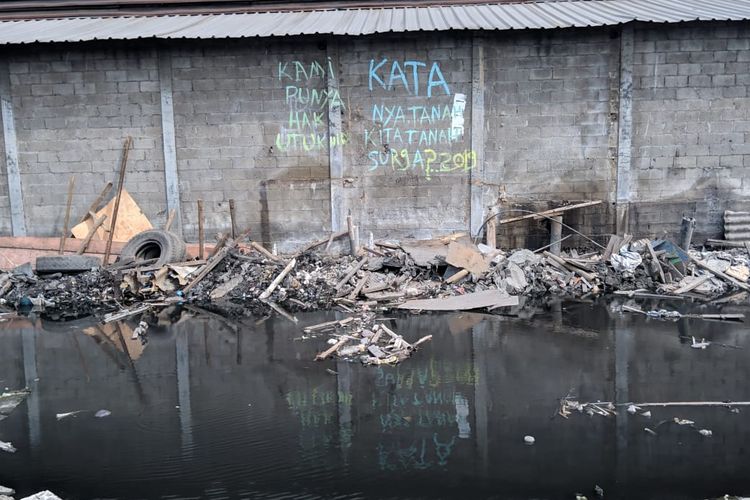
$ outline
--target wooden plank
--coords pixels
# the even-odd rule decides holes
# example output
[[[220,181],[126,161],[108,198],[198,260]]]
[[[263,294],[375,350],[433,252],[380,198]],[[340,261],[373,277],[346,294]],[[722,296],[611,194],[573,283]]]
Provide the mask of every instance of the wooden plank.
[[[269,298],[275,289],[288,274],[289,274],[296,264],[296,259],[293,258],[276,278],[272,282],[268,287],[259,297],[260,300],[265,300]]]
[[[113,242],[126,242],[135,235],[146,230],[153,229],[152,224],[126,189],[123,189],[120,205],[118,220],[113,237]],[[84,239],[94,224],[94,220],[90,217],[83,222],[73,227],[71,231],[75,238],[80,239]],[[110,221],[114,210],[114,204],[115,200],[113,199],[95,214],[96,217],[107,216],[106,220]],[[92,239],[92,244],[98,240],[106,240],[110,232],[110,224],[105,224],[97,230]]]
[[[344,231],[341,231],[337,233],[333,233],[327,238],[315,241],[307,245],[298,251],[295,255],[300,255],[313,249],[323,245],[337,239],[348,235],[349,234],[348,230]]]
[[[250,243],[251,247],[271,260],[279,262],[283,260],[282,258],[272,253],[264,247],[258,243],[254,241]]]
[[[677,289],[672,292],[673,294],[678,295],[691,291],[707,281],[712,278],[712,274],[707,274]]]
[[[364,277],[357,282],[357,284],[348,297],[351,300],[356,300],[365,285],[370,279],[371,273],[367,272]]]
[[[84,222],[91,217],[91,213],[95,214],[106,197],[109,193],[113,186],[113,184],[111,181],[106,183],[106,184],[100,193],[97,197],[91,204],[86,212],[81,218],[78,223],[79,224]]]
[[[362,257],[357,263],[337,284],[335,288],[338,292],[346,284],[367,261],[367,257]]]
[[[449,244],[448,248],[448,252],[446,256],[446,262],[455,267],[468,270],[473,274],[477,276],[481,275],[489,270],[489,265],[477,248],[460,242],[454,241]]]
[[[701,261],[689,255],[691,261],[692,261],[697,265],[718,277],[733,284],[738,287],[746,291],[750,291],[750,286],[735,279],[729,276],[722,272],[714,270],[707,265]]]
[[[94,235],[104,222],[108,216],[102,215],[95,220],[93,225],[80,247],[76,253],[80,255],[84,253],[87,249]]]
[[[666,283],[666,282],[663,270],[656,254],[650,242],[651,241],[646,241],[646,245],[651,257],[654,264],[655,265],[659,275],[659,277],[662,283]]]
[[[585,271],[566,262],[560,257],[554,255],[547,251],[544,251],[543,254],[550,260],[556,262],[564,267],[569,271],[577,274],[582,277],[588,281],[592,281],[595,279],[596,275]]]
[[[319,361],[327,359],[330,356],[337,351],[347,343],[350,339],[347,337],[343,337],[335,344],[328,349],[320,353],[315,357],[315,361]]]
[[[611,235],[610,239],[606,248],[602,256],[602,261],[608,261],[613,253],[614,249],[619,243],[623,239],[617,235]]]
[[[220,249],[218,253],[213,257],[210,260],[206,265],[193,280],[190,284],[186,286],[183,290],[184,294],[188,292],[193,288],[211,272],[227,255],[229,251],[229,247],[225,247]]]
[[[128,136],[124,143],[120,168],[117,193],[114,201],[114,205],[111,220],[110,231],[107,239],[107,243],[103,260],[103,265],[106,266],[109,264],[109,260],[113,238],[115,233],[121,199],[124,186],[125,175],[129,151],[132,145],[132,137]]]
[[[533,218],[542,218],[556,216],[566,211],[597,205],[602,203],[602,200],[595,200],[557,208],[516,217],[500,220],[497,225],[501,225],[522,220]]]
[[[469,310],[487,307],[506,307],[518,305],[518,296],[508,296],[506,293],[499,290],[487,290],[485,291],[475,292],[463,295],[453,296],[444,298],[412,300],[398,306],[399,309],[442,311]]]
[[[176,212],[174,211],[176,210],[170,210],[168,216],[164,229],[166,231],[170,231],[172,225],[174,221]]]

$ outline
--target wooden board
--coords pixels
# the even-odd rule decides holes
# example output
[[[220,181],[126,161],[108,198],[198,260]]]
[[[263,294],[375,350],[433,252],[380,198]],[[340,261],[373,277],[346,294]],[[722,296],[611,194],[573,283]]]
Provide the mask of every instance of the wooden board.
[[[482,255],[475,246],[454,241],[450,243],[446,258],[447,263],[460,269],[467,269],[474,275],[478,276],[489,270],[489,266]]]
[[[518,305],[519,301],[517,296],[508,296],[505,292],[498,290],[487,290],[468,294],[435,299],[424,299],[408,301],[398,306],[399,309],[411,309],[420,310],[443,311],[468,310],[494,306],[497,307],[506,307]]]
[[[152,225],[135,201],[125,189],[123,189],[113,241],[126,242],[135,235],[146,230],[153,229]],[[97,230],[94,236],[93,240],[103,240],[107,238],[109,224],[112,219],[112,215],[115,199],[113,199],[95,215],[98,216],[107,215],[107,219],[101,228]],[[72,228],[72,233],[78,239],[84,239],[95,222],[90,218]]]

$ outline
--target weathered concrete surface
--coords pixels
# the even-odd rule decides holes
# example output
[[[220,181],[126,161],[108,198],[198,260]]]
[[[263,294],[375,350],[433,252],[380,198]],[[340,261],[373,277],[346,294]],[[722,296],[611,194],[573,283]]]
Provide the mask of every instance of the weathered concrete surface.
[[[621,27],[476,34],[457,33],[389,35],[344,39],[291,38],[255,44],[229,40],[159,44],[158,49],[168,56],[171,71],[159,71],[157,48],[151,43],[95,43],[21,47],[10,54],[9,73],[26,222],[30,235],[55,235],[62,224],[68,176],[78,177],[72,212],[80,215],[107,180],[114,180],[125,135],[135,138],[125,185],[155,225],[163,224],[168,212],[161,92],[171,82],[182,229],[189,240],[197,238],[196,199],[206,204],[206,233],[210,236],[229,227],[228,200],[236,200],[238,227],[252,229],[254,238],[288,248],[328,233],[350,210],[364,239],[371,230],[377,237],[424,237],[476,227],[480,205],[500,202],[502,208],[544,209],[563,200],[603,199],[604,205],[565,215],[565,222],[603,241],[616,227],[615,202],[628,200],[629,212],[621,227],[647,236],[677,231],[682,214],[698,217],[697,238],[721,235],[720,215],[724,209],[741,209],[750,192],[747,159],[750,140],[747,86],[750,80],[749,23],[696,23],[671,26],[633,25],[631,147],[623,137],[622,61]],[[501,246],[546,243],[548,223],[523,223],[499,228]],[[0,172],[0,233],[11,233],[8,179]],[[477,67],[484,70],[483,100],[471,88]],[[629,176],[619,169],[630,156]],[[484,118],[472,110],[482,102]]]

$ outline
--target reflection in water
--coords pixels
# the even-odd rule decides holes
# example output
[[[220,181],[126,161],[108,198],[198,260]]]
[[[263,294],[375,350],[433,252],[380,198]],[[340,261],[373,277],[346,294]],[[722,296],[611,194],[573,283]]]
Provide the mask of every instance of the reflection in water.
[[[302,327],[330,319],[334,313],[302,315],[298,326],[277,318],[241,325],[210,316],[179,320],[175,325],[150,327],[148,345],[132,338],[133,324],[107,325],[84,324],[51,331],[22,319],[0,330],[0,384],[10,388],[31,387],[31,396],[0,424],[0,439],[15,443],[18,453],[0,455],[0,483],[24,493],[48,488],[67,498],[436,498],[570,498],[579,491],[592,498],[594,485],[603,486],[609,498],[702,498],[750,490],[744,469],[747,429],[744,418],[725,409],[652,409],[654,423],[680,415],[714,431],[710,440],[687,430],[661,426],[657,437],[644,434],[645,418],[622,411],[613,419],[574,414],[567,420],[555,415],[559,399],[569,393],[583,401],[750,400],[748,350],[713,347],[699,352],[680,342],[680,331],[741,347],[748,342],[742,326],[686,320],[674,323],[618,315],[605,306],[578,303],[558,305],[520,319],[469,313],[397,317],[395,327],[409,339],[433,333],[433,341],[399,366],[366,367],[342,360],[318,363],[311,360],[325,345],[325,338],[298,341]],[[96,420],[89,411],[57,422],[55,412],[109,408],[112,416]],[[522,444],[525,434],[537,438],[534,447]]]

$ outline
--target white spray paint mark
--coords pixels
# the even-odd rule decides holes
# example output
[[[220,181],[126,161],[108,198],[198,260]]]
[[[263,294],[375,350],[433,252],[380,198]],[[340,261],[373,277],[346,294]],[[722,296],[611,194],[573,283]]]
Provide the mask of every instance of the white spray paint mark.
[[[451,140],[457,140],[463,137],[464,133],[464,114],[466,103],[466,95],[461,93],[456,93],[454,96],[452,111],[451,136]]]

